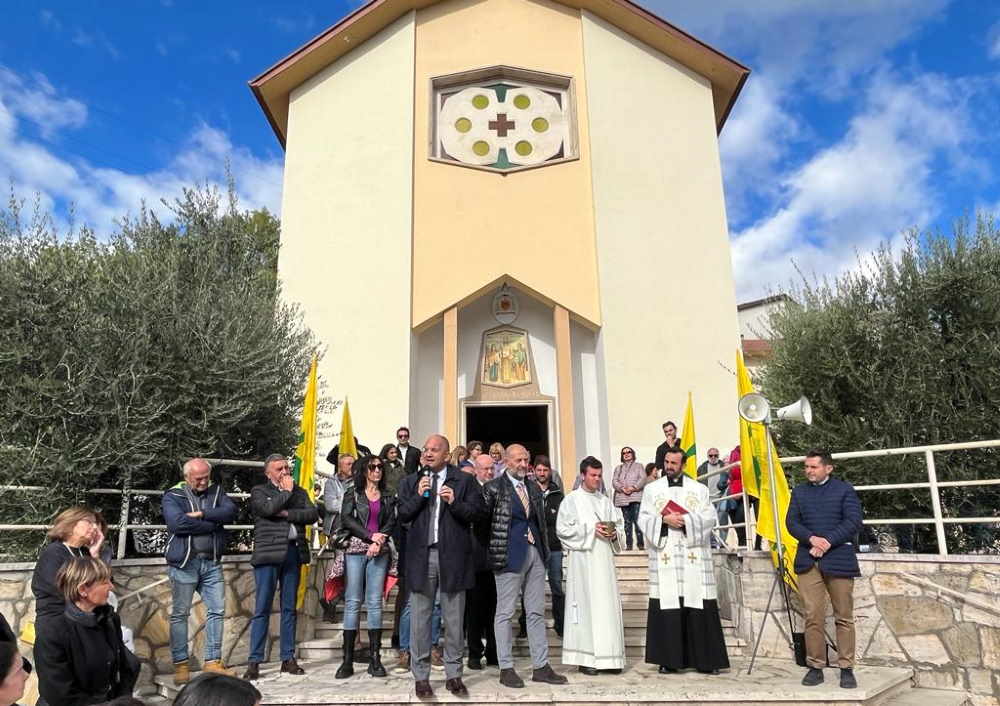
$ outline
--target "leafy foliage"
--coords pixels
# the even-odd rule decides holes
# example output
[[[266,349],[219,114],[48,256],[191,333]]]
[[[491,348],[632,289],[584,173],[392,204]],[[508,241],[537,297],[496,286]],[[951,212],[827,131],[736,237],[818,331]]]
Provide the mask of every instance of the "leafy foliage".
[[[108,242],[99,241],[87,228],[60,236],[37,204],[30,219],[14,198],[0,214],[0,456],[1,465],[10,471],[1,482],[44,487],[45,492],[0,491],[0,523],[44,524],[68,504],[98,500],[110,522],[116,522],[119,497],[87,495],[89,488],[120,488],[128,471],[134,488],[164,488],[178,481],[182,459],[195,455],[259,460],[271,452],[290,452],[296,444],[306,376],[317,344],[296,310],[282,303],[275,275],[279,222],[266,211],[239,211],[231,189],[228,200],[211,188],[187,190],[171,207],[174,217],[166,224],[146,209],[121,223]],[[0,555],[33,556],[41,536],[8,532],[0,534]],[[131,522],[158,522],[158,501],[135,505]],[[244,489],[252,482],[247,474],[240,482]]]
[[[996,439],[1000,390],[1000,234],[993,219],[981,215],[972,227],[966,220],[956,224],[954,237],[910,232],[898,253],[885,246],[862,267],[831,282],[802,283],[793,294],[796,303],[772,315],[770,324],[775,336],[773,356],[762,375],[762,390],[772,400],[791,401],[804,394],[813,402],[814,426],[780,425],[782,451],[824,447],[834,452]],[[926,466],[922,455],[841,461],[837,470],[855,485],[927,482]],[[1000,479],[1000,454],[997,449],[935,453],[938,481]],[[863,492],[862,497],[869,518],[931,518],[930,492],[926,489]],[[941,489],[945,517],[997,517],[1000,523],[1000,485]],[[998,525],[946,525],[950,552],[1000,551]],[[937,543],[932,524],[890,527],[901,551],[937,552]]]

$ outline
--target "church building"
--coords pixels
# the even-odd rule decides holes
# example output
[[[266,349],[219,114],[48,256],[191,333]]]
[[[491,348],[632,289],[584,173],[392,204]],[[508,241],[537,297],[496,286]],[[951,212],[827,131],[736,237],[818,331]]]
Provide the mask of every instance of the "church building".
[[[301,306],[306,322],[326,347],[319,367],[332,397],[348,396],[356,435],[376,452],[405,423],[419,446],[428,433],[441,431],[454,443],[522,441],[533,453],[547,453],[569,483],[582,456],[596,455],[611,473],[625,444],[636,449],[639,461],[651,461],[666,419],[681,425],[688,393],[693,393],[699,460],[710,445],[728,450],[738,442],[734,356],[740,344],[717,138],[749,72],[743,65],[627,0],[372,0],[249,82],[285,153],[279,271],[285,298]],[[339,428],[339,412],[329,421],[331,435]]]

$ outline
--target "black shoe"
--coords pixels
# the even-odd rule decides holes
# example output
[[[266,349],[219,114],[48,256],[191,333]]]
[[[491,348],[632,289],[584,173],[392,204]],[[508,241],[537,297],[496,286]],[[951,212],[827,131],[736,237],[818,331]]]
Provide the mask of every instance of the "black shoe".
[[[428,680],[415,681],[415,692],[417,697],[422,699],[429,698],[433,698],[434,693]]]
[[[674,674],[679,673],[677,669],[661,665],[658,669],[658,674]]]
[[[295,675],[301,675],[305,674],[305,670],[299,666],[295,658],[293,657],[282,662],[280,670],[283,673],[287,673]]]
[[[595,676],[599,674],[597,669],[585,666],[579,666],[578,671],[583,674],[590,676]]]
[[[548,662],[541,668],[533,670],[532,681],[546,683],[554,685],[563,685],[568,683],[568,679],[563,675],[559,674],[554,671]]]
[[[399,649],[400,643],[399,633],[394,633],[391,637],[391,645],[390,645],[392,649]]]
[[[469,693],[460,676],[452,679],[446,679],[446,689],[457,697],[467,697]]]
[[[851,689],[857,688],[857,682],[852,668],[842,668],[840,671],[840,688]]]
[[[255,662],[249,662],[246,670],[242,678],[248,681],[254,681],[260,679],[259,670],[259,663]]]
[[[615,669],[610,669],[604,670],[606,673],[615,675],[619,675],[624,671],[620,668],[613,668]]]
[[[481,658],[476,658],[470,657],[468,660],[468,668],[472,670],[483,670],[482,662]]]
[[[630,544],[626,544],[626,546],[625,550],[628,551],[632,551],[632,545]]]
[[[524,688],[524,683],[523,681],[512,667],[507,669],[501,669],[499,680],[501,684],[510,688]]]
[[[381,662],[380,656],[381,642],[381,630],[368,630],[369,642],[369,655],[368,674],[375,677],[385,677],[387,674],[385,669]]]
[[[638,550],[640,551],[644,551],[645,549],[644,544],[640,542],[638,545]]]
[[[712,669],[708,669],[704,670],[700,669],[696,670],[698,673],[712,675],[717,675],[720,673],[718,668],[714,668]]]
[[[526,626],[522,625],[520,627],[516,637],[519,638],[524,639],[522,638],[527,638],[527,635]]]
[[[822,669],[810,668],[800,683],[804,686],[815,686],[824,682],[824,675]]]

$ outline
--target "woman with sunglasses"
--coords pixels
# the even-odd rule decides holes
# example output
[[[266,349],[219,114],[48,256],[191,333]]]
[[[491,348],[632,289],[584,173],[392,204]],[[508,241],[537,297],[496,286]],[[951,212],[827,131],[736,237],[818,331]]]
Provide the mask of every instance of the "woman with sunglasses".
[[[642,489],[647,481],[647,477],[644,466],[636,460],[634,449],[627,446],[622,448],[620,457],[621,463],[615,468],[612,483],[614,490],[614,505],[622,510],[625,524],[626,550],[631,550],[633,546],[633,527],[639,551],[644,549],[644,539],[642,533],[637,524],[638,513],[643,493]]]
[[[354,485],[345,492],[341,513],[341,525],[349,532],[350,538],[345,554],[346,594],[344,621],[344,660],[334,676],[339,679],[352,676],[355,639],[360,623],[360,608],[363,596],[366,607],[370,648],[368,672],[371,676],[385,677],[386,673],[380,658],[383,589],[390,559],[388,542],[396,523],[395,497],[386,490],[384,461],[374,456],[364,456],[354,463]]]

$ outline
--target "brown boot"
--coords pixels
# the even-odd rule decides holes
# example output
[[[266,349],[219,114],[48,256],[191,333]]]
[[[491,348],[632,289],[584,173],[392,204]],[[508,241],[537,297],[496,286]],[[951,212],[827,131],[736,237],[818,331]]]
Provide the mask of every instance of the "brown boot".
[[[173,683],[177,686],[185,684],[190,680],[190,672],[188,660],[185,660],[180,662],[174,663],[174,670]]]
[[[224,674],[230,676],[235,676],[235,671],[227,668],[221,660],[212,660],[204,662],[203,667],[204,672]]]

